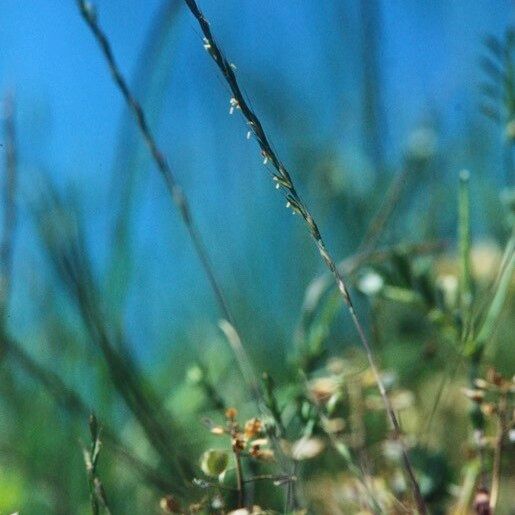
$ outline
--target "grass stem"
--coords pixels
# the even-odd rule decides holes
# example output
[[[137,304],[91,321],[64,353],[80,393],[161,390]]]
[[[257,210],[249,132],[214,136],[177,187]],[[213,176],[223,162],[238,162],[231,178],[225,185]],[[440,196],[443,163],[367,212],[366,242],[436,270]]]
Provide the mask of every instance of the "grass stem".
[[[401,442],[404,467],[409,478],[417,509],[422,514],[428,513],[405,446],[401,439],[401,428],[379,373],[372,350],[364,330],[354,308],[350,293],[342,276],[328,250],[317,225],[312,215],[301,199],[290,175],[273,148],[259,119],[249,105],[244,96],[235,75],[234,67],[224,56],[213,36],[208,22],[194,0],[184,0],[198,22],[204,37],[204,47],[217,65],[232,92],[231,105],[236,107],[242,113],[248,124],[248,128],[254,135],[259,145],[265,163],[271,163],[273,168],[272,177],[275,182],[284,193],[287,204],[295,213],[300,215],[306,223],[311,236],[323,261],[332,274],[342,298],[347,307],[366,353],[369,363],[379,389],[386,411],[394,432],[394,437]]]
[[[249,377],[248,373],[252,368],[251,361],[242,344],[242,338],[237,332],[235,320],[216,274],[203,239],[194,221],[189,202],[182,188],[178,182],[164,154],[160,149],[149,125],[144,110],[132,92],[118,65],[107,37],[98,24],[97,17],[93,7],[86,0],[76,0],[81,14],[96,40],[105,58],[116,86],[120,91],[134,117],[143,139],[164,181],[171,198],[178,210],[191,240],[194,250],[197,255],[214,295],[223,318],[229,323],[240,344],[240,349],[236,357],[241,370],[242,376],[256,386],[251,392],[256,400],[262,404],[262,398],[255,373]]]

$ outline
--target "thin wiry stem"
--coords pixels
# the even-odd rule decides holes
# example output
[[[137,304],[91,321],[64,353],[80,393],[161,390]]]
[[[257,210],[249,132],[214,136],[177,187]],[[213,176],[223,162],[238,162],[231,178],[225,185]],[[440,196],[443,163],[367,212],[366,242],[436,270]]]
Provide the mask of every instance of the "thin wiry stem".
[[[106,60],[116,85],[120,90],[128,106],[133,114],[142,136],[163,179],[174,203],[178,209],[215,296],[220,310],[225,320],[221,320],[221,327],[231,328],[229,332],[236,340],[230,342],[234,351],[234,341],[238,342],[236,356],[242,375],[249,385],[252,394],[259,409],[263,410],[265,406],[263,396],[249,357],[242,344],[242,339],[236,328],[235,321],[217,278],[202,238],[193,220],[188,200],[176,179],[168,162],[159,148],[148,124],[146,115],[140,104],[132,93],[118,66],[109,42],[106,36],[98,24],[95,13],[91,5],[83,0],[76,0],[81,14],[97,41]],[[270,435],[272,440],[276,439],[274,435]],[[228,335],[227,330],[223,330],[226,335]],[[279,448],[278,455],[282,455]]]
[[[65,220],[61,219],[67,208],[53,187],[49,183],[47,198],[43,197],[34,213],[44,245],[62,283],[68,290],[79,311],[91,340],[101,351],[108,368],[110,376],[117,391],[141,426],[150,442],[163,461],[172,470],[178,467],[183,473],[183,479],[189,475],[185,471],[189,464],[179,456],[170,437],[170,432],[179,433],[179,427],[172,423],[163,407],[161,400],[153,388],[144,379],[132,355],[128,344],[121,328],[116,326],[113,328],[108,324],[102,308],[102,303],[86,249],[83,233],[79,222],[71,217]]]
[[[12,278],[12,261],[17,214],[16,208],[17,178],[17,164],[15,110],[14,96],[11,94],[6,96],[4,104],[5,164],[6,173],[3,193],[2,234],[0,248],[0,350],[15,360],[23,370],[44,387],[54,400],[68,411],[84,418],[88,417],[91,410],[78,395],[55,374],[41,366],[23,349],[22,345],[7,334],[6,319],[10,301]],[[164,490],[171,487],[159,474],[132,454],[119,440],[113,431],[107,431],[106,436],[120,454],[130,463],[150,482]]]
[[[3,195],[3,216],[2,239],[0,245],[0,323],[5,326],[11,290],[12,262],[13,244],[14,234],[16,226],[16,208],[15,203],[17,180],[16,132],[14,99],[12,95],[7,95],[5,99],[4,118],[5,152],[5,175]]]
[[[490,508],[494,514],[499,496],[501,477],[501,461],[503,449],[506,437],[508,433],[507,415],[508,405],[507,393],[503,391],[498,407],[498,418],[497,422],[498,426],[498,431],[495,444],[494,451],[492,478],[491,485]]]
[[[402,170],[395,175],[390,184],[387,191],[383,202],[375,214],[370,222],[358,249],[358,253],[360,253],[374,250],[381,236],[388,224],[398,204],[411,169],[407,165]]]
[[[213,267],[203,239],[193,219],[189,202],[182,188],[177,181],[173,171],[163,153],[159,148],[141,105],[133,94],[120,70],[107,37],[98,24],[95,11],[91,5],[84,0],[76,0],[81,14],[94,36],[105,58],[115,83],[133,114],[144,141],[163,179],[172,199],[178,210],[215,297],[223,318],[236,330],[235,320],[230,309]],[[243,347],[237,362],[241,356],[247,365],[241,369],[242,375],[254,385],[259,384],[252,369],[251,361]],[[252,392],[256,401],[262,404],[262,396],[259,388],[254,388]],[[237,339],[242,340],[239,334]],[[249,370],[252,375],[248,375]]]
[[[346,305],[365,351],[381,395],[396,438],[401,442],[404,467],[409,478],[417,507],[420,514],[425,514],[427,510],[406,449],[401,439],[401,429],[382,380],[368,339],[356,313],[348,288],[335,262],[328,251],[315,220],[299,196],[289,173],[282,163],[271,145],[260,121],[247,102],[237,81],[233,66],[225,57],[215,41],[208,22],[194,0],[184,0],[198,22],[204,37],[204,46],[220,70],[232,93],[231,107],[241,111],[247,122],[250,131],[255,137],[260,147],[265,163],[270,162],[273,167],[272,178],[284,193],[287,201],[287,207],[290,207],[303,218],[307,225],[310,234],[324,263],[332,273],[338,289]]]
[[[163,179],[174,203],[178,209],[203,268],[214,292],[221,311],[224,317],[234,325],[234,321],[222,290],[209,257],[203,240],[192,217],[189,202],[182,188],[178,183],[172,170],[162,151],[158,147],[156,140],[148,123],[147,118],[140,104],[132,93],[127,82],[121,72],[116,61],[108,39],[98,24],[95,12],[88,2],[81,0],[77,0],[78,7],[83,18],[89,27],[101,49],[111,72],[113,80],[123,96],[129,108],[133,113],[142,136]]]

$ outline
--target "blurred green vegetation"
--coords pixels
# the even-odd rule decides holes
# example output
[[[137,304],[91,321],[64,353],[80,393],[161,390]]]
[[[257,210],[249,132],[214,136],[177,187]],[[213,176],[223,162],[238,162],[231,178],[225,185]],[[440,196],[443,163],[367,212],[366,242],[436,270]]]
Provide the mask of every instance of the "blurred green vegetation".
[[[34,198],[27,199],[17,189],[16,131],[14,106],[9,102],[4,118],[5,164],[0,337],[0,513],[47,514],[120,513],[204,512],[225,514],[244,502],[277,512],[344,513],[406,513],[413,509],[398,449],[365,357],[330,279],[323,274],[309,278],[302,305],[291,317],[299,322],[286,341],[280,318],[270,320],[265,329],[252,326],[258,321],[249,298],[230,299],[244,332],[254,344],[245,348],[252,361],[242,373],[230,327],[221,332],[216,317],[200,317],[152,363],[139,363],[126,323],[127,292],[134,264],[131,214],[138,199],[135,188],[144,149],[123,131],[119,162],[127,179],[120,191],[111,253],[99,268],[88,244],[88,218],[82,211],[80,190],[59,188],[43,176]],[[430,513],[480,513],[479,494],[498,495],[495,513],[512,513],[515,482],[513,454],[515,371],[513,279],[515,212],[513,153],[515,130],[513,30],[503,39],[489,38],[477,52],[485,57],[477,73],[484,78],[484,110],[501,140],[506,183],[498,192],[484,175],[460,171],[445,176],[439,171],[455,163],[451,143],[437,147],[438,127],[428,124],[414,132],[399,172],[388,166],[379,148],[381,111],[374,84],[367,84],[369,123],[365,131],[373,145],[371,180],[357,181],[353,160],[327,147],[314,149],[301,130],[290,142],[291,169],[298,171],[305,198],[332,227],[336,247],[349,249],[339,265],[356,294],[357,309],[366,323],[392,403],[399,417]],[[9,315],[17,208],[28,213],[40,253],[33,292],[39,323],[29,333],[10,326]],[[159,107],[162,58],[177,12],[172,7],[159,13],[156,41],[148,42],[135,86],[147,104]],[[294,230],[291,256],[309,271],[313,259],[300,231]],[[256,402],[248,385],[255,370],[264,401]],[[272,235],[263,234],[261,245],[273,247]],[[375,81],[375,69],[367,69],[367,81]],[[475,234],[479,214],[484,226]],[[378,66],[373,58],[362,65]],[[122,126],[133,124],[129,115]]]

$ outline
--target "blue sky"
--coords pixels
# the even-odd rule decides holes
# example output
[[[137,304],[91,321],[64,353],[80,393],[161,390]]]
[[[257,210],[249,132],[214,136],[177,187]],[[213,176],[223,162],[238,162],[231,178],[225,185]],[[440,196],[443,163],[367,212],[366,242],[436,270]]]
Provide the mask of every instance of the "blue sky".
[[[199,224],[233,299],[250,299],[257,312],[282,314],[298,310],[303,288],[319,267],[314,255],[298,263],[288,252],[293,244],[310,253],[296,223],[286,216],[280,202],[271,194],[254,145],[245,141],[244,123],[228,114],[230,97],[203,50],[200,35],[192,17],[183,9],[173,27],[159,103],[159,115],[153,114],[157,136],[197,212]],[[46,169],[59,185],[75,184],[90,226],[93,251],[100,262],[109,254],[109,234],[112,217],[113,172],[124,106],[91,35],[78,14],[74,0],[1,0],[0,5],[0,91],[15,89],[19,111],[20,163],[30,188],[30,170]],[[200,0],[216,36],[238,68],[241,81],[287,161],[295,145],[305,137],[314,143],[314,153],[329,147],[360,165],[366,162],[361,139],[361,42],[359,1]],[[379,69],[385,122],[384,140],[389,163],[399,163],[411,133],[436,112],[442,133],[449,141],[462,136],[477,108],[478,64],[482,37],[488,33],[500,35],[515,18],[511,0],[437,0],[429,2],[410,0],[381,0],[379,4],[380,31],[378,38]],[[131,293],[129,312],[139,314],[132,330],[148,339],[161,337],[163,328],[176,326],[175,321],[214,317],[212,301],[176,213],[170,208],[160,180],[148,160],[143,160],[134,234],[137,249],[136,290]],[[101,24],[109,36],[123,72],[133,78],[141,49],[160,1],[99,0],[95,3]],[[336,255],[349,250],[334,236]],[[469,166],[466,155],[456,166]]]

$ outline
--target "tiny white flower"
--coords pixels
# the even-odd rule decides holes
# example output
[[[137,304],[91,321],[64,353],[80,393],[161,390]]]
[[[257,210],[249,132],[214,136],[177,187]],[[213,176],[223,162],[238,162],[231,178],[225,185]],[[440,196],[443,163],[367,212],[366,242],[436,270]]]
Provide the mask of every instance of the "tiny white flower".
[[[239,104],[238,100],[233,97],[230,100],[230,108],[229,113],[232,115],[234,111],[234,110],[239,108]]]
[[[375,272],[371,271],[364,275],[361,279],[358,284],[359,289],[366,295],[370,296],[375,295],[380,292],[384,284],[383,278]]]

